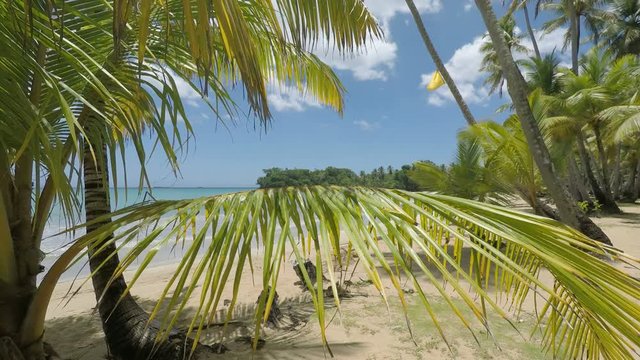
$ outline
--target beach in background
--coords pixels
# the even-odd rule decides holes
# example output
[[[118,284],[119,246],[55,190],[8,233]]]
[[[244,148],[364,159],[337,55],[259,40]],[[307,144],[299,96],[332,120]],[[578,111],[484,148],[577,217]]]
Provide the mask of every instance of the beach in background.
[[[256,187],[200,187],[196,188],[160,187],[151,190],[145,189],[140,191],[136,188],[123,188],[111,189],[112,210],[115,210],[147,201],[160,200],[182,200],[252,190]],[[41,249],[45,256],[42,264],[47,270],[55,261],[70,245],[76,239],[85,233],[83,229],[73,232],[67,231],[68,225],[59,206],[54,206],[44,232],[44,236]],[[171,249],[165,248],[156,258],[152,266],[175,262],[176,258],[181,255],[180,248]],[[79,276],[86,276],[90,273],[85,265],[86,261],[82,261],[73,265],[63,276],[62,280],[69,280]],[[78,215],[79,220],[78,225],[84,221],[84,214],[82,209]]]

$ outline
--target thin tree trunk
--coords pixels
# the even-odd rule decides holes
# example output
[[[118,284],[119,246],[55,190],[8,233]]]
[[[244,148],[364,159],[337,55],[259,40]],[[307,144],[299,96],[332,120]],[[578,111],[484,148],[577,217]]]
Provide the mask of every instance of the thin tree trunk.
[[[452,94],[460,109],[468,124],[469,125],[473,125],[477,123],[469,108],[459,91],[456,85],[445,66],[430,38],[421,17],[419,12],[414,4],[413,0],[405,0],[407,5],[408,6],[413,17],[419,32],[430,55],[435,63],[437,71],[439,71]]]
[[[581,131],[577,131],[576,139],[577,145],[585,173],[593,192],[595,198],[602,206],[603,211],[610,213],[621,213],[621,211],[610,194],[603,190],[602,189],[594,174],[594,172],[591,166],[591,160],[582,135]]]
[[[526,1],[523,5],[523,10],[527,29],[536,57],[539,61],[541,58],[541,54],[538,45],[534,30],[533,30],[530,19],[527,2]]]
[[[497,53],[499,62],[507,80],[507,87],[520,121],[532,155],[539,169],[544,182],[558,209],[559,218],[566,224],[580,230],[588,236],[607,244],[612,244],[604,232],[599,228],[584,214],[579,209],[576,201],[572,198],[556,173],[549,152],[528,101],[528,87],[513,58],[505,42],[500,30],[496,16],[492,8],[490,0],[474,0],[481,13]]]
[[[630,167],[630,173],[628,178],[624,186],[622,197],[625,202],[634,202],[637,198],[638,193],[636,193],[636,184],[640,179],[637,179],[637,176],[640,171],[640,156],[638,156],[635,166],[633,163]]]
[[[571,153],[568,166],[569,180],[569,187],[574,194],[574,197],[579,201],[590,201],[590,196],[585,183],[584,178],[581,173],[577,163],[574,155]]]
[[[601,167],[602,179],[604,191],[608,192],[608,193],[612,194],[610,183],[610,178],[607,158],[606,155],[606,151],[602,139],[599,126],[595,126],[593,129],[595,136],[596,140],[596,144]]]
[[[11,202],[14,206],[11,232],[15,251],[18,286],[10,290],[14,293],[10,294],[12,302],[9,306],[12,312],[9,316],[13,319],[13,325],[18,325],[17,329],[0,329],[3,332],[9,330],[12,337],[22,324],[15,320],[23,320],[32,298],[37,288],[35,279],[40,272],[40,263],[43,257],[40,249],[35,247],[32,228],[32,207],[34,156],[27,148],[16,161],[14,181],[13,197]],[[29,99],[34,108],[39,109],[44,80],[39,72],[35,72],[29,85],[30,90]],[[44,359],[44,350],[41,338],[30,344],[26,344],[21,350],[26,360],[39,359]],[[45,44],[39,44],[36,50],[36,60],[39,66],[44,67],[46,62],[46,48]]]
[[[579,53],[580,27],[579,16],[577,16],[575,9],[575,5],[572,0],[567,0],[570,24],[571,47],[572,65],[572,70],[577,76],[579,73]]]
[[[639,154],[637,165],[635,171],[635,181],[632,194],[633,201],[637,200],[640,196],[640,156]]]
[[[613,196],[615,200],[619,199],[620,192],[621,186],[621,171],[622,151],[622,147],[619,143],[616,146],[616,156],[613,171],[613,176],[612,180],[611,185]]]

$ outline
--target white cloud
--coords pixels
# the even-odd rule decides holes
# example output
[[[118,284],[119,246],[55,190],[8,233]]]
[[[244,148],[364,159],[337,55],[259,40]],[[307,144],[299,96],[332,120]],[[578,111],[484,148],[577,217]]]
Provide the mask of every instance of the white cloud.
[[[473,9],[473,0],[467,0],[467,1],[464,5],[464,11],[468,12],[469,11],[472,9]]]
[[[343,57],[335,53],[326,46],[320,46],[316,52],[321,59],[336,69],[351,72],[355,79],[362,81],[371,80],[387,80],[389,72],[393,70],[397,56],[397,45],[393,40],[391,36],[390,21],[399,14],[408,14],[409,10],[404,0],[364,0],[367,7],[380,23],[385,35],[385,39],[376,39],[370,42],[363,53],[347,57]],[[442,0],[415,0],[416,6],[421,13],[438,13],[442,8]]]
[[[197,108],[202,101],[202,95],[197,91],[185,80],[180,77],[169,68],[160,69],[158,65],[153,65],[154,70],[158,79],[164,79],[163,82],[170,86],[170,80],[172,79],[181,98],[185,103]],[[161,89],[162,85],[156,78],[146,77],[146,80],[155,87]]]
[[[321,55],[322,60],[334,68],[340,70],[350,71],[356,80],[387,80],[389,71],[393,69],[397,55],[397,45],[393,42],[385,40],[375,40],[368,46],[370,46],[366,53],[345,57],[335,54],[329,54]]]
[[[372,122],[374,123],[364,120],[357,120],[352,123],[364,131],[371,131],[379,128],[380,126],[379,122]]]
[[[301,112],[311,107],[317,108],[321,107],[321,104],[306,94],[299,91],[296,87],[290,86],[280,86],[273,85],[269,86],[268,101],[270,105],[277,111],[282,112],[290,111]]]
[[[406,4],[405,0],[364,0],[367,7],[381,23],[385,30],[388,30],[390,20],[398,14],[403,13],[408,14],[409,10]],[[416,7],[421,13],[438,13],[442,8],[442,0],[414,0]]]
[[[483,36],[476,36],[472,42],[465,44],[456,50],[451,58],[447,61],[445,65],[456,84],[463,98],[470,104],[483,104],[489,99],[489,88],[483,84],[486,74],[480,70],[483,56],[479,48],[488,40]],[[560,28],[548,34],[544,34],[540,31],[535,32],[539,47],[542,54],[550,53],[555,49],[561,61],[565,62],[569,59],[567,54],[561,51],[566,29]],[[444,86],[433,92],[430,92],[427,98],[428,103],[435,106],[442,106],[454,100],[448,87]],[[528,54],[515,54],[514,58],[521,59],[533,54],[532,43],[528,37],[522,40],[522,44],[531,50]],[[421,75],[420,86],[423,90],[433,76],[433,72]]]
[[[463,98],[469,103],[474,104],[481,103],[488,95],[488,89],[482,85],[484,74],[480,70],[483,55],[480,51],[480,47],[487,41],[483,36],[478,36],[470,43],[468,43],[456,50],[451,58],[445,65],[451,76],[458,87]],[[429,104],[437,106],[442,106],[449,100],[453,100],[453,97],[447,86],[443,86],[435,91],[430,93],[428,100]],[[433,76],[433,71],[431,74],[422,74],[420,86],[423,88],[427,85]]]

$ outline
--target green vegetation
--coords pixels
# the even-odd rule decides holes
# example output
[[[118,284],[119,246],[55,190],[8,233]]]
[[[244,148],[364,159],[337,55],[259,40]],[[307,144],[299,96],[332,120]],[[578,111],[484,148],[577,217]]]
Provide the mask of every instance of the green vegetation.
[[[275,168],[263,170],[265,175],[257,179],[257,183],[261,189],[269,188],[293,186],[328,185],[349,186],[363,186],[379,188],[400,189],[414,191],[419,187],[407,176],[413,166],[406,165],[399,169],[394,169],[390,166],[386,168],[382,167],[373,170],[369,173],[362,171],[358,174],[349,169],[331,167],[321,170],[295,169],[285,169]]]
[[[198,93],[217,119],[238,117],[240,106],[231,99],[232,89],[242,85],[248,106],[260,127],[272,120],[266,90],[268,83],[287,84],[342,113],[344,88],[333,70],[313,54],[314,45],[324,40],[342,56],[364,50],[382,31],[362,1],[284,0],[267,1],[203,0],[133,1],[23,0],[0,2],[0,284],[0,355],[11,360],[45,360],[43,340],[47,307],[60,275],[81,256],[89,256],[94,288],[107,343],[115,358],[155,359],[204,358],[214,350],[199,343],[202,330],[221,305],[225,288],[233,288],[228,313],[240,301],[237,290],[244,265],[253,265],[252,251],[259,244],[264,253],[257,281],[264,289],[256,307],[254,342],[274,299],[280,268],[290,254],[301,264],[312,255],[318,268],[316,282],[322,282],[323,272],[331,281],[331,291],[339,307],[333,264],[343,265],[342,248],[353,254],[386,301],[389,295],[381,278],[388,278],[405,314],[415,311],[406,304],[400,277],[414,285],[421,312],[442,336],[442,320],[432,309],[443,304],[466,327],[472,318],[490,333],[490,312],[507,319],[508,315],[487,288],[500,292],[518,309],[533,288],[542,298],[537,320],[543,347],[556,358],[629,359],[640,345],[640,303],[640,282],[607,261],[612,259],[636,268],[640,262],[617,250],[580,208],[617,212],[616,199],[637,200],[640,192],[640,115],[638,44],[638,3],[626,0],[594,1],[537,1],[536,8],[554,13],[547,30],[566,24],[572,59],[572,69],[562,69],[551,54],[539,54],[529,61],[515,62],[512,52],[521,48],[511,13],[522,8],[531,34],[526,0],[511,2],[505,20],[497,20],[491,0],[475,0],[488,31],[485,68],[496,91],[506,82],[513,112],[504,123],[476,122],[436,52],[413,1],[406,0],[425,43],[470,126],[461,132],[457,160],[445,168],[423,163],[397,170],[380,168],[368,174],[332,168],[319,171],[267,169],[259,190],[189,200],[157,201],[110,212],[107,188],[120,184],[115,167],[132,148],[141,167],[139,186],[149,185],[145,168],[151,149],[145,148],[144,133],[153,133],[154,145],[177,174],[179,155],[193,132],[174,79],[185,81]],[[145,313],[128,292],[162,247],[180,246],[186,250],[154,311]],[[70,228],[88,230],[63,253],[38,284],[43,229],[56,200],[62,207]],[[325,289],[314,287],[305,268],[300,266],[326,343]],[[526,200],[536,211],[563,223],[468,199],[496,202],[514,195]],[[197,288],[203,292],[187,330],[175,336],[174,325]],[[595,50],[580,52],[583,22],[590,26]],[[431,282],[440,300],[426,295],[419,276]],[[80,192],[84,192],[87,223],[79,224]],[[121,275],[133,264],[139,265],[128,284]],[[538,277],[544,268],[554,280],[550,285]],[[413,185],[443,193],[411,192]]]

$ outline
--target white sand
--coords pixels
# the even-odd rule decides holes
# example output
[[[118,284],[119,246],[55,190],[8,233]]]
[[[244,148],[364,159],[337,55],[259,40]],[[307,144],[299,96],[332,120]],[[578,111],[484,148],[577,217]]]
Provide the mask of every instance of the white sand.
[[[411,339],[398,304],[397,295],[390,297],[391,308],[389,312],[371,285],[353,288],[354,293],[363,295],[344,301],[342,317],[337,315],[327,330],[328,339],[336,359],[522,359],[545,358],[536,342],[536,336],[529,342],[528,331],[534,323],[534,317],[529,313],[524,313],[515,321],[524,338],[505,323],[496,321],[494,332],[502,351],[488,338],[479,324],[474,326],[482,345],[477,346],[469,332],[461,328],[461,323],[450,314],[446,306],[433,295],[435,311],[443,315],[440,320],[454,351],[449,351],[425,313],[417,303],[417,295],[407,295],[410,300],[409,313],[413,326],[415,344]],[[92,288],[89,283],[70,299],[65,296],[71,285],[67,282],[60,284],[56,290],[48,314],[46,339],[64,359],[105,359],[106,350],[98,315],[92,310],[96,302]],[[264,335],[267,344],[264,348],[253,354],[242,344],[235,346],[234,351],[218,358],[225,359],[321,359],[329,356],[322,344],[317,320],[312,316],[310,321],[291,330],[269,331]],[[640,257],[640,205],[622,205],[625,215],[594,219],[611,238],[615,246],[636,257]],[[173,272],[175,265],[165,265],[148,269],[137,282],[133,294],[140,298],[143,306],[152,306]],[[292,284],[298,279],[288,264],[281,273],[277,289],[283,302],[282,307],[285,313],[295,311],[312,314],[308,304],[294,300],[302,295],[302,291]],[[256,278],[257,286],[253,285],[252,277],[247,267],[242,280],[240,300],[244,303],[234,317],[243,320],[251,319],[252,314],[247,314],[259,294],[261,280]],[[246,335],[251,328],[242,323],[231,327],[225,343],[239,335]],[[640,271],[629,268],[625,268],[632,276],[640,276]],[[429,294],[436,294],[435,287],[427,284],[425,288]],[[365,274],[357,272],[352,280],[365,279]],[[329,318],[335,313],[335,309],[327,309]],[[388,285],[387,294],[392,294],[396,291]],[[227,289],[223,299],[230,298],[231,292]],[[256,277],[260,274],[260,267],[256,266]],[[219,335],[214,329],[208,336]],[[254,260],[260,260],[257,253]]]

